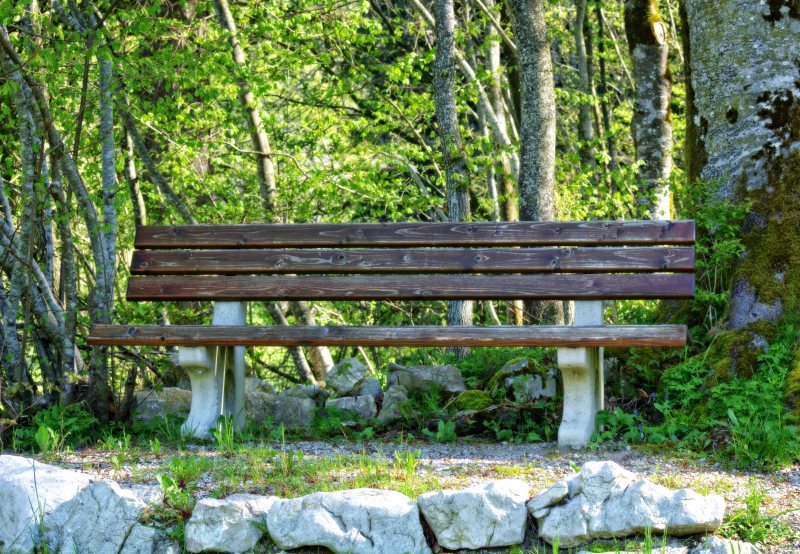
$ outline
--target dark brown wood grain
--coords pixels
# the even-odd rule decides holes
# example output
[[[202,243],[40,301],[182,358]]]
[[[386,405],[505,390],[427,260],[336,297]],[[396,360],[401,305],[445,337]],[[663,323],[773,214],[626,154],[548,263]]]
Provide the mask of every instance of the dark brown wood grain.
[[[134,326],[97,324],[88,339],[89,345],[212,346],[312,346],[320,345],[343,346],[547,346],[569,347],[600,346],[682,346],[686,344],[687,330],[683,325],[630,326],[603,326],[581,327],[547,326],[446,327],[436,326],[400,327],[236,326]]]
[[[159,250],[134,252],[130,273],[146,275],[165,274],[180,275],[200,274],[363,273],[415,273],[477,272],[486,273],[515,272],[526,273],[549,272],[690,272],[694,270],[694,252],[692,247],[663,247],[589,248],[568,248],[384,249],[230,250]]]
[[[600,221],[578,222],[489,222],[467,223],[361,223],[339,224],[260,224],[226,225],[144,226],[137,228],[135,246],[142,249],[209,248],[333,247],[385,246],[558,246],[655,244],[670,245],[693,244],[695,239],[695,226],[693,221]]]
[[[127,300],[215,300],[228,301],[251,300],[352,300],[397,299],[427,300],[442,299],[606,299],[686,298],[693,296],[694,274],[530,274],[526,275],[386,275],[360,276],[160,276],[132,277],[129,281]]]

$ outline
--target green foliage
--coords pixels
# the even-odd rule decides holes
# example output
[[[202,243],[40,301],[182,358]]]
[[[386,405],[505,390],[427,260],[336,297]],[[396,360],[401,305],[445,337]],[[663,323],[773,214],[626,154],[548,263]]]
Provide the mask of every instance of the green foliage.
[[[439,443],[446,443],[455,442],[457,438],[455,422],[440,420],[438,422],[436,432],[432,431],[426,428],[422,429],[423,434],[432,440]]]
[[[216,428],[211,431],[211,433],[216,442],[217,449],[221,452],[228,454],[234,453],[236,449],[235,430],[235,425],[232,417],[221,417]]]
[[[791,529],[781,517],[800,508],[791,509],[778,513],[767,513],[763,506],[767,492],[760,488],[752,477],[749,484],[749,491],[744,500],[744,506],[734,511],[727,516],[718,532],[722,537],[735,538],[753,543],[770,544],[779,544],[788,538],[800,538],[800,531]]]
[[[57,405],[41,410],[34,415],[31,426],[22,426],[14,428],[13,442],[15,451],[22,453],[29,452],[35,448],[42,452],[47,452],[85,445],[92,441],[97,420],[78,403],[64,407]]]

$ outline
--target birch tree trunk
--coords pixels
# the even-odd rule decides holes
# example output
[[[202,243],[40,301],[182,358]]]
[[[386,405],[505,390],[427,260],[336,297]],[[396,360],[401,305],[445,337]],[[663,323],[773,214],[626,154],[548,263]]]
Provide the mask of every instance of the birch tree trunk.
[[[800,175],[800,12],[794,3],[685,0],[682,4],[684,51],[687,73],[688,94],[687,163],[690,180],[701,179],[720,183],[713,191],[718,201],[729,203],[749,202],[749,209],[741,235],[746,249],[735,267],[724,332],[715,341],[722,367],[732,375],[747,374],[752,368],[758,351],[768,344],[777,325],[784,319],[794,320],[800,310],[800,200],[797,195]],[[800,401],[800,372],[795,371],[795,399]]]
[[[456,54],[454,38],[455,20],[452,0],[436,0],[434,5],[436,38],[436,52],[433,69],[434,100],[445,175],[448,213],[450,221],[462,221],[469,217],[469,201],[468,194],[470,181],[459,129],[455,97],[455,84]],[[452,301],[448,303],[447,325],[472,325],[472,301]],[[452,349],[460,357],[466,354],[467,348],[456,348]]]
[[[640,188],[638,200],[652,219],[669,219],[671,215],[669,180],[672,167],[672,128],[670,107],[671,81],[668,68],[668,42],[667,27],[659,17],[657,0],[625,0],[625,28],[632,59],[633,71],[636,87],[632,128],[637,159],[642,164],[639,171]]]

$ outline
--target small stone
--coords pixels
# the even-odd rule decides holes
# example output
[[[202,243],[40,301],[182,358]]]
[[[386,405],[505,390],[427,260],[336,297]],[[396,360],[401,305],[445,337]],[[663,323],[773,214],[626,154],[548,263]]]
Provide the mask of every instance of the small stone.
[[[162,418],[168,415],[174,415],[182,417],[188,416],[191,407],[192,391],[176,387],[165,387],[161,390],[141,390],[135,392],[134,421],[147,422]]]
[[[526,502],[529,496],[529,487],[524,481],[509,479],[472,487],[461,491],[444,491],[427,493],[419,496],[417,500],[420,510],[433,531],[439,544],[447,549],[476,549],[515,545],[523,543],[527,518]]]
[[[436,388],[449,395],[454,395],[466,390],[466,385],[459,369],[452,365],[432,366],[421,366],[407,367],[394,363],[390,363],[390,373],[388,379],[388,385],[402,385],[410,392],[424,392]]]
[[[711,536],[691,550],[690,554],[760,554],[761,551],[756,548],[753,544],[746,542],[725,539],[718,537]]]
[[[197,502],[191,517],[185,527],[186,547],[189,552],[203,552],[210,551],[236,553],[248,551],[254,547],[263,534],[263,530],[255,524],[263,522],[263,518],[278,498],[246,494],[235,494],[223,499],[203,499]]]
[[[528,511],[532,514],[538,511],[550,507],[559,503],[567,497],[569,493],[569,488],[568,481],[562,479],[543,492],[533,497],[527,504]]]
[[[526,358],[514,360],[508,362],[501,368],[500,373],[504,376],[512,376],[522,374],[527,372],[530,366],[529,360]]]
[[[323,546],[338,554],[432,554],[425,539],[416,504],[403,494],[397,492],[371,489],[356,489],[334,492],[321,492],[298,498],[276,501],[266,516],[269,535],[279,548],[289,550],[303,546]]]
[[[377,418],[382,424],[387,424],[403,418],[402,407],[408,402],[408,392],[406,388],[401,385],[393,385],[389,387],[384,395],[382,408]]]
[[[352,358],[345,358],[338,363],[330,370],[325,378],[326,386],[334,391],[337,395],[344,396],[352,395],[361,384],[366,376],[367,369],[358,359]]]
[[[360,396],[356,397],[342,397],[330,399],[326,402],[326,407],[345,412],[350,412],[362,419],[370,419],[375,417],[377,413],[377,409],[374,397],[370,396]]]

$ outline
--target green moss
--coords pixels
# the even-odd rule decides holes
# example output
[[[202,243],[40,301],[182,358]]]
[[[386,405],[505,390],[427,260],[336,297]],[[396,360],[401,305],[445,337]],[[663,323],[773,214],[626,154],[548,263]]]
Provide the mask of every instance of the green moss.
[[[495,404],[494,400],[490,394],[484,391],[476,390],[469,390],[461,393],[451,402],[451,406],[458,411],[463,411],[470,410],[481,411],[486,409]]]

